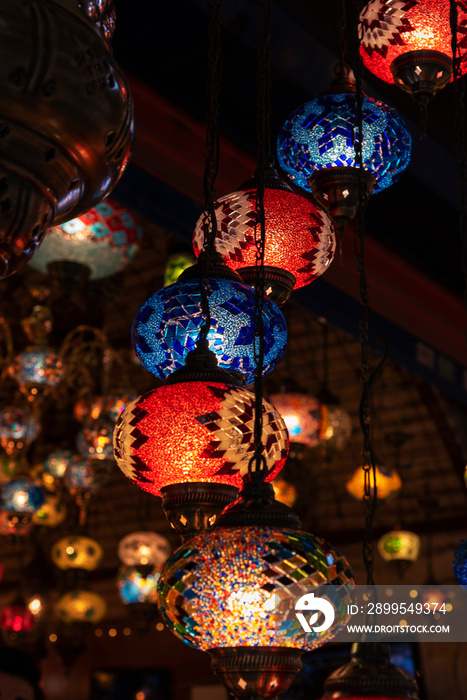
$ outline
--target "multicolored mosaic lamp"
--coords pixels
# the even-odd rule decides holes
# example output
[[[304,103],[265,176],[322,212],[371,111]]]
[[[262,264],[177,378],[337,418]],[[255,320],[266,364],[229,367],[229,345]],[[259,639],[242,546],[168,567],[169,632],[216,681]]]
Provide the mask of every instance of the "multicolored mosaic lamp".
[[[206,381],[177,381],[177,374],[173,382],[145,394],[128,406],[118,421],[114,435],[114,448],[117,464],[126,476],[142,489],[163,498],[163,506],[169,520],[181,534],[191,534],[198,529],[212,526],[217,513],[234,498],[248,469],[249,462],[254,453],[254,395],[241,387],[225,383],[227,372],[205,366],[203,361],[201,372]],[[288,450],[287,429],[280,415],[272,405],[263,399],[262,407],[263,419],[262,442],[268,480],[272,480],[284,465]],[[206,508],[212,497],[218,508],[213,511],[203,511],[202,502],[206,498]],[[192,377],[200,376],[196,371]]]
[[[394,83],[411,94],[421,106],[425,106],[438,90],[445,86],[452,78],[452,35],[450,23],[450,4],[444,0],[371,0],[363,9],[360,17],[362,30],[360,53],[367,68],[375,75],[386,82]],[[467,70],[467,7],[464,2],[457,2],[458,20],[457,39],[461,57],[460,71],[463,75]]]
[[[74,460],[79,459],[79,455],[70,450],[61,449],[59,450],[55,450],[47,455],[43,463],[43,468],[46,473],[51,475],[54,479],[58,480],[62,479],[69,464]]]
[[[45,498],[44,490],[37,485],[32,479],[24,477],[14,479],[2,485],[0,491],[0,508],[5,511],[24,514],[33,514],[43,505]]]
[[[296,193],[280,178],[274,169],[266,172],[264,199],[265,221],[265,253],[264,257],[266,292],[279,304],[283,304],[294,290],[309,284],[326,271],[333,259],[336,246],[334,227],[327,214],[314,203]],[[256,253],[255,232],[258,228],[257,191],[254,181],[246,184],[239,190],[220,198],[214,205],[217,222],[216,250],[221,254],[225,264],[237,271],[245,282],[254,286]],[[196,255],[203,249],[204,235],[204,214],[196,224],[193,241]]]
[[[41,347],[36,346],[28,348],[16,356],[10,369],[10,373],[18,383],[23,391],[33,396],[39,392],[44,393],[51,389],[55,388],[61,382],[65,376],[65,368],[62,361],[54,350],[49,347]]]
[[[212,658],[212,667],[235,697],[277,697],[288,687],[301,666],[300,657],[304,651],[315,649],[333,638],[347,619],[346,605],[351,599],[353,579],[346,560],[334,549],[318,538],[299,530],[299,521],[290,509],[274,500],[273,488],[252,475],[246,482],[239,499],[224,510],[212,531],[195,537],[176,551],[168,561],[159,581],[159,604],[161,613],[171,631],[187,644],[209,652]],[[295,603],[313,588],[335,608],[334,622],[325,630],[308,626],[307,632],[296,617]]]
[[[177,283],[163,288],[147,300],[137,312],[132,328],[132,341],[134,349],[143,366],[160,379],[165,379],[178,369],[182,367],[189,352],[194,349],[204,322],[200,285],[199,266],[193,266],[199,273],[193,280],[184,277],[192,268],[188,268]],[[211,319],[208,335],[209,348],[215,353],[220,367],[237,372],[244,377],[246,385],[253,382],[256,365],[255,350],[258,341],[255,337],[255,292],[232,272],[223,266],[222,275],[216,274],[221,266],[217,266],[210,277],[208,297]],[[286,323],[280,310],[271,299],[265,297],[263,309],[265,355],[263,374],[270,372],[281,360],[285,351],[287,339]],[[225,278],[226,273],[232,278]]]
[[[31,267],[43,273],[51,273],[62,277],[66,281],[67,274],[72,273],[88,277],[92,280],[105,278],[121,270],[131,262],[139,248],[142,237],[142,231],[133,214],[115,202],[107,199],[79,217],[48,230],[40,248],[30,263]]]
[[[457,580],[462,586],[462,587],[467,589],[467,540],[462,540],[455,552],[453,562],[453,568],[455,576]]]
[[[376,465],[375,471],[376,475],[377,499],[381,501],[388,500],[399,493],[402,486],[402,481],[398,473],[395,469],[384,467],[380,465]],[[345,487],[347,492],[356,499],[360,500],[364,498],[364,489],[365,473],[363,468],[359,466],[347,481]],[[369,472],[370,486],[371,493],[374,493],[374,481],[373,470],[370,468]]]
[[[126,407],[130,403],[137,398],[137,394],[132,388],[118,388],[108,393],[104,396],[88,396],[78,399],[74,407],[74,416],[79,422],[88,423],[95,421],[100,418],[106,417],[115,422]]]
[[[391,662],[391,652],[388,644],[364,642],[352,645],[350,662],[332,672],[324,684],[324,692],[321,700],[370,700],[386,700],[390,698],[396,698],[400,700],[418,700],[418,684],[408,673]]]
[[[108,460],[113,458],[112,438],[114,427],[114,423],[105,418],[100,418],[83,427],[79,432],[76,439],[76,447],[80,454],[87,459],[100,460]]]
[[[355,85],[345,76],[340,76],[328,92],[304,104],[289,116],[279,134],[277,148],[279,165],[294,184],[313,194],[321,206],[326,209],[337,225],[354,218],[359,205],[366,202],[370,195],[388,187],[396,181],[409,164],[411,149],[411,136],[404,122],[395,110],[380,101],[364,95],[362,111],[362,168],[357,167],[354,139],[356,122]]]
[[[17,454],[26,446],[30,444],[38,435],[40,431],[40,423],[34,414],[30,411],[26,409],[13,406],[8,406],[0,411],[0,444],[8,456]]]
[[[287,427],[289,434],[290,442],[303,445],[307,447],[313,447],[319,443],[324,437],[324,431],[326,423],[326,406],[316,399],[298,391],[287,392],[273,394],[269,397],[271,402],[280,413]]]

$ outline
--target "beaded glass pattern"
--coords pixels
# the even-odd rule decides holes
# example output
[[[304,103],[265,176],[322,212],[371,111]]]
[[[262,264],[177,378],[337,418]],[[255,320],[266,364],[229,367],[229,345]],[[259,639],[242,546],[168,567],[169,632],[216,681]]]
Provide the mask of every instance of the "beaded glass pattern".
[[[304,104],[291,114],[281,129],[278,139],[278,159],[281,167],[293,183],[310,192],[309,178],[317,171],[335,167],[356,167],[353,137],[355,121],[355,93],[340,93],[324,95]],[[364,96],[362,112],[363,126],[362,152],[363,168],[376,178],[375,193],[386,188],[395,182],[408,165],[411,151],[411,136],[402,119],[394,109],[368,96]]]
[[[265,265],[288,271],[295,276],[295,288],[299,288],[310,283],[324,272],[333,260],[336,244],[333,225],[327,214],[313,203],[298,194],[278,189],[266,188],[264,197],[265,219]],[[255,266],[257,247],[255,241],[255,231],[258,227],[258,215],[256,207],[257,191],[253,190],[237,191],[220,198],[216,203],[215,208],[217,223],[216,249],[223,257],[225,263],[232,269],[239,270],[244,267]],[[204,219],[202,215],[197,223],[194,234],[194,249],[197,256],[203,248],[204,236]]]
[[[192,279],[165,287],[148,299],[137,312],[132,328],[132,342],[136,353],[144,367],[161,379],[165,379],[177,369],[183,366],[188,353],[195,348],[203,322],[202,305],[199,279]],[[215,352],[220,367],[242,373],[247,384],[253,383],[256,365],[255,356],[255,313],[255,294],[252,288],[242,283],[217,278],[209,280],[209,304],[211,315],[211,325],[207,336],[210,349]],[[264,331],[264,359],[263,374],[270,372],[282,358],[286,348],[287,332],[285,320],[277,305],[270,298],[265,298],[263,309]]]
[[[235,528],[220,528],[194,538],[177,550],[168,561],[159,583],[159,608],[170,629],[186,643],[203,650],[221,647],[269,646],[298,648],[304,650],[314,649],[331,640],[337,633],[348,617],[346,608],[354,582],[347,562],[335,549],[310,534],[298,531],[266,527],[239,527]],[[299,597],[309,592],[315,586],[320,586],[320,596],[328,596],[337,609],[334,622],[327,631],[306,633],[295,615],[295,604]]]
[[[242,487],[242,477],[248,470],[249,459],[254,455],[254,395],[247,390],[218,383],[186,382],[180,384],[164,386],[146,393],[126,409],[117,423],[114,435],[114,448],[116,461],[123,473],[142,489],[156,495],[160,495],[160,489],[166,485],[189,482],[213,482]],[[268,481],[273,479],[285,463],[288,451],[288,436],[284,421],[272,405],[263,399],[263,423],[262,442]]]

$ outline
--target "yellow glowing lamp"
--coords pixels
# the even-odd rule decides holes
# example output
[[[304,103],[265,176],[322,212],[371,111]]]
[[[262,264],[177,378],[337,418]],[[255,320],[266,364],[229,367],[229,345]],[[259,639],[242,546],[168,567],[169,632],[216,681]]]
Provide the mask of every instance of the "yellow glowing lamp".
[[[93,539],[83,536],[78,536],[71,535],[62,538],[53,545],[51,552],[52,562],[59,568],[63,570],[72,569],[83,569],[89,571],[96,569],[102,559],[103,551],[98,542]]]
[[[402,484],[401,478],[396,470],[377,465],[375,470],[376,480],[377,498],[381,501],[390,499],[400,491]],[[364,496],[364,469],[359,466],[346,483],[346,491],[357,500],[361,500]],[[371,494],[373,494],[374,488],[374,481],[373,470],[369,469]]]
[[[107,611],[107,607],[103,598],[92,590],[78,589],[67,592],[58,600],[57,607],[57,612],[60,619],[67,624],[78,623],[86,623],[93,624],[98,622],[103,619]]]
[[[387,561],[392,561],[415,562],[418,558],[420,551],[420,538],[416,533],[406,530],[397,529],[388,532],[381,537],[378,542],[378,550],[383,559]]]
[[[297,490],[293,484],[289,482],[284,479],[279,478],[272,481],[271,484],[273,487],[276,500],[292,508],[296,501],[298,496]]]

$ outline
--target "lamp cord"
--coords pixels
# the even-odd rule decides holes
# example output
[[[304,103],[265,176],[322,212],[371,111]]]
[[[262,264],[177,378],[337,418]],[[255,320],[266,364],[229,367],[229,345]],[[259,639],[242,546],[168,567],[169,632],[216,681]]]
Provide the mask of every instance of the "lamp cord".
[[[198,343],[206,343],[208,334],[211,324],[211,318],[209,302],[209,282],[210,262],[214,250],[217,231],[217,222],[215,210],[216,193],[215,185],[219,169],[220,157],[220,140],[218,124],[219,110],[219,97],[221,82],[222,66],[221,28],[220,11],[222,0],[209,0],[208,7],[208,103],[206,122],[205,164],[203,180],[204,194],[205,200],[203,218],[203,239],[202,271],[200,282],[201,305],[204,321],[200,329]]]
[[[249,464],[249,471],[261,471],[263,479],[266,471],[266,461],[263,451],[262,439],[263,425],[263,373],[265,346],[264,339],[264,324],[263,313],[265,290],[264,256],[265,252],[265,211],[264,206],[265,172],[271,160],[270,102],[271,80],[271,0],[258,0],[258,56],[257,79],[257,159],[256,182],[256,213],[255,236],[256,253],[255,260],[255,340],[254,347],[255,369],[254,392],[255,396],[254,441],[255,450]]]
[[[467,150],[465,134],[465,121],[466,117],[465,102],[465,81],[461,75],[461,66],[462,58],[457,38],[458,24],[458,10],[456,0],[450,0],[450,19],[453,68],[453,79],[456,96],[455,124],[456,134],[456,153],[459,165],[459,191],[460,205],[459,230],[462,254],[461,256],[464,281],[463,300],[464,310],[467,315]]]
[[[362,146],[363,136],[363,62],[359,52],[362,27],[359,20],[360,2],[354,0],[355,20],[354,24],[357,34],[355,64],[354,72],[356,89],[355,100],[355,123],[353,143],[355,152],[355,160],[359,173],[358,183],[360,204],[355,221],[354,242],[362,310],[359,326],[360,331],[359,338],[361,346],[361,354],[360,377],[362,389],[359,407],[359,420],[363,436],[363,447],[362,451],[364,476],[365,531],[362,547],[363,560],[367,576],[367,585],[374,586],[374,545],[373,524],[377,501],[376,472],[376,459],[370,435],[371,419],[371,388],[387,357],[387,344],[378,329],[371,311],[369,301],[369,290],[366,272],[365,253],[364,208],[366,201],[364,194],[364,176]],[[381,360],[372,371],[369,360],[369,348],[368,335],[370,322],[383,342],[385,350]]]

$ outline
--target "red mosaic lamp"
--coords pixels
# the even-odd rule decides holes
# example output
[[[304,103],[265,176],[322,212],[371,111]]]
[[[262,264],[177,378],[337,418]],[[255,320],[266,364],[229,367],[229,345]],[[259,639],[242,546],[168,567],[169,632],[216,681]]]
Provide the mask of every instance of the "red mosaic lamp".
[[[148,392],[129,405],[118,420],[114,435],[114,453],[118,466],[129,479],[142,489],[156,496],[162,496],[162,504],[169,521],[183,537],[190,537],[196,532],[212,528],[217,515],[235,498],[249,467],[249,462],[254,453],[254,395],[242,387],[234,375],[218,367],[215,355],[205,347],[189,353],[185,366],[174,372],[162,387]],[[288,453],[288,435],[284,421],[272,405],[263,399],[263,452],[266,462],[267,480],[273,480],[284,464]]]
[[[264,256],[265,290],[279,306],[287,300],[293,290],[309,284],[326,271],[333,259],[336,246],[334,226],[327,214],[310,200],[294,192],[279,176],[275,169],[271,168],[266,171],[264,198],[265,222],[265,247]],[[255,240],[255,230],[258,226],[257,191],[255,180],[253,179],[243,185],[241,189],[220,198],[215,204],[217,224],[216,249],[222,256],[224,263],[239,273],[245,283],[253,286],[255,282],[255,262],[257,251]],[[204,214],[196,224],[194,235],[194,251],[197,256],[203,248],[204,232]]]
[[[323,700],[384,700],[388,698],[397,698],[401,700],[418,700],[418,687],[416,681],[406,672],[390,662],[390,648],[388,644],[382,643],[366,643],[353,644],[350,662],[334,671],[327,679],[324,684]]]
[[[364,8],[360,16],[362,33],[360,53],[367,68],[376,76],[389,83],[394,83],[413,96],[420,106],[425,106],[436,92],[452,80],[453,73],[452,50],[452,35],[450,23],[450,3],[446,0],[371,0]],[[457,44],[460,54],[460,74],[467,72],[467,5],[463,2],[457,2],[458,20]]]

